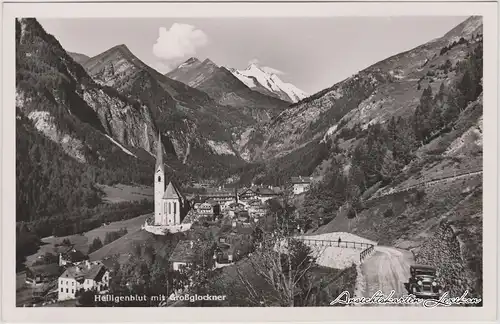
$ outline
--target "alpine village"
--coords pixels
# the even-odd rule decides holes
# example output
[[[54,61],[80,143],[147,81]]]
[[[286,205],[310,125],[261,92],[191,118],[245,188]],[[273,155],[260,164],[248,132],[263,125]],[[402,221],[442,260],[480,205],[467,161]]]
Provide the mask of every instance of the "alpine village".
[[[482,91],[483,57],[482,18],[473,16],[438,38],[374,64],[318,93],[307,94],[253,64],[241,71],[192,57],[164,76],[143,62],[124,45],[118,45],[94,57],[66,51],[34,18],[16,18],[16,303],[17,307],[92,306],[96,307],[305,306],[327,306],[344,290],[352,296],[372,296],[371,287],[391,287],[403,295],[401,278],[408,281],[411,264],[424,264],[438,269],[440,280],[452,297],[467,290],[472,297],[482,296]],[[172,297],[186,295],[221,296],[225,298],[190,301]]]

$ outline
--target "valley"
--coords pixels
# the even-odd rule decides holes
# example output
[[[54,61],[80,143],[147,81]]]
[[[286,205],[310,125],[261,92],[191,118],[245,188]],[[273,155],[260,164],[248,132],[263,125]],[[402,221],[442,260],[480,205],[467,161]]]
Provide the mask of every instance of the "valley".
[[[449,291],[457,296],[466,290],[474,297],[482,297],[483,75],[482,17],[471,16],[440,37],[376,63],[327,88],[310,95],[285,80],[284,75],[252,62],[244,71],[216,64],[210,59],[189,58],[166,73],[159,72],[135,55],[124,43],[93,56],[69,52],[33,18],[16,18],[16,195],[16,265],[20,283],[26,273],[36,278],[36,267],[57,263],[61,271],[72,268],[59,260],[72,249],[84,253],[85,264],[103,266],[110,280],[95,287],[118,294],[228,294],[229,302],[215,306],[326,306],[343,290],[370,298],[377,290],[406,295],[404,284],[410,276],[410,266],[419,263],[435,267]],[[31,299],[21,283],[17,303],[22,305]],[[314,244],[314,238],[339,244],[325,249]],[[290,278],[292,272],[298,279],[291,284],[278,278]],[[200,301],[188,306],[214,306]],[[133,303],[125,306],[159,306]],[[111,306],[91,302],[89,306]],[[284,272],[283,263],[291,268]]]

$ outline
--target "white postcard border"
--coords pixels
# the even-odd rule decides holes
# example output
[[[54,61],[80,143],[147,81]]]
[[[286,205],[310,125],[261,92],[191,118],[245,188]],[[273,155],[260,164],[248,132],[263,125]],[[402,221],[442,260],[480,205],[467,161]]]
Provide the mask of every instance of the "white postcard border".
[[[163,322],[167,321],[180,322],[192,321],[201,322],[281,321],[287,322],[310,321],[398,321],[494,321],[497,317],[498,254],[497,219],[498,139],[497,134],[498,72],[498,4],[493,2],[393,3],[362,3],[349,3],[129,3],[3,3],[2,100],[2,227],[2,320],[13,322],[73,322],[77,321],[98,322]],[[484,145],[487,149],[483,151],[483,188],[484,238],[483,257],[484,307],[462,307],[426,309],[409,307],[333,307],[278,308],[90,308],[15,308],[15,299],[15,200],[15,74],[14,17],[73,17],[275,17],[385,16],[393,15],[430,15],[434,16],[447,15],[460,16],[483,15],[484,41]]]

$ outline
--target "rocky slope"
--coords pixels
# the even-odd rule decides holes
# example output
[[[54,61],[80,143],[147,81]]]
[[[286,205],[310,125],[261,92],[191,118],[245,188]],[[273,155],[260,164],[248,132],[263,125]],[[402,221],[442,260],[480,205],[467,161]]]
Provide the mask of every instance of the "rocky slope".
[[[134,55],[125,45],[118,45],[88,60],[84,66],[96,82],[106,86],[111,86],[124,93],[129,97],[138,99],[146,104],[152,112],[153,118],[164,136],[168,152],[175,154],[181,162],[196,166],[204,165],[209,169],[214,169],[214,165],[228,165],[242,161],[232,146],[232,133],[246,126],[253,121],[234,108],[217,104],[204,92],[180,82],[167,77],[148,66]]]
[[[18,111],[32,120],[36,128],[64,148],[69,155],[82,162],[104,155],[97,147],[106,145],[101,142],[114,146],[113,140],[125,146],[150,152],[156,143],[157,129],[148,107],[138,102],[127,98],[114,89],[95,83],[85,70],[69,56],[54,37],[46,33],[40,24],[34,19],[17,19],[16,24],[16,55],[17,59],[16,88],[16,107]],[[92,143],[88,137],[94,138],[98,143]]]
[[[283,154],[283,161],[291,160],[292,155],[305,148],[326,145],[330,152],[319,159],[315,170],[310,173],[323,179],[305,197],[296,215],[303,216],[311,232],[320,233],[347,231],[389,246],[413,250],[417,262],[436,266],[442,273],[448,289],[453,296],[461,295],[466,288],[476,297],[482,294],[482,121],[483,109],[482,86],[482,17],[471,17],[443,36],[407,52],[399,54],[376,64],[333,87],[300,102],[281,114],[275,121],[275,133],[265,134],[263,143],[276,152]],[[288,137],[279,137],[278,132],[288,132]]]
[[[406,52],[398,54],[375,64],[332,86],[308,97],[292,105],[263,127],[253,132],[255,140],[248,139],[248,132],[240,139],[249,156],[256,160],[266,160],[272,157],[285,156],[306,146],[317,146],[329,138],[333,140],[344,130],[350,130],[357,126],[364,130],[371,124],[379,123],[384,124],[393,117],[403,117],[412,115],[425,88],[431,86],[433,93],[438,92],[441,83],[448,85],[454,82],[459,76],[456,70],[447,67],[444,63],[454,65],[465,58],[470,43],[459,42],[460,38],[469,39],[482,33],[481,17],[472,17],[443,36]]]
[[[231,73],[251,89],[265,94],[274,96],[283,100],[291,102],[296,102],[308,96],[304,92],[292,84],[283,82],[276,74],[265,70],[254,63],[252,63],[244,70],[229,69]]]
[[[283,111],[290,103],[265,95],[250,89],[227,69],[216,65],[211,60],[207,59],[202,62],[195,58],[190,58],[172,71],[165,75],[171,78],[203,91],[220,104],[236,107],[246,115],[252,118],[257,122],[266,121]]]

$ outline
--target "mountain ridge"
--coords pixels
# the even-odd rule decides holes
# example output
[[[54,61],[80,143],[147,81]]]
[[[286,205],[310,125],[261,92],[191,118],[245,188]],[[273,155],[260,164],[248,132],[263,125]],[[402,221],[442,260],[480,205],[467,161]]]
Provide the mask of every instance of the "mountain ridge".
[[[229,69],[237,78],[250,88],[256,91],[266,94],[270,93],[285,101],[296,102],[306,97],[306,93],[292,84],[283,82],[275,73],[265,71],[255,63],[250,63],[245,70]]]
[[[180,81],[188,85],[199,89],[203,91],[220,104],[239,108],[248,116],[252,118],[257,122],[268,120],[279,113],[287,107],[288,103],[279,99],[262,94],[249,88],[224,67],[220,67],[208,58],[202,62],[195,58],[190,58],[175,69],[165,75],[171,78]]]
[[[232,148],[232,132],[241,127],[245,127],[250,121],[236,109],[220,105],[204,92],[163,75],[140,60],[124,45],[117,45],[91,58],[83,65],[96,81],[115,88],[132,98],[136,98],[147,105],[152,112],[153,119],[159,125],[167,152],[173,154],[183,163],[192,167],[201,163],[204,169],[212,169],[216,166],[226,168],[233,164],[241,163],[238,152]],[[219,145],[230,149],[222,151],[215,147]],[[229,154],[219,154],[224,151]],[[207,159],[210,155],[214,159]]]

